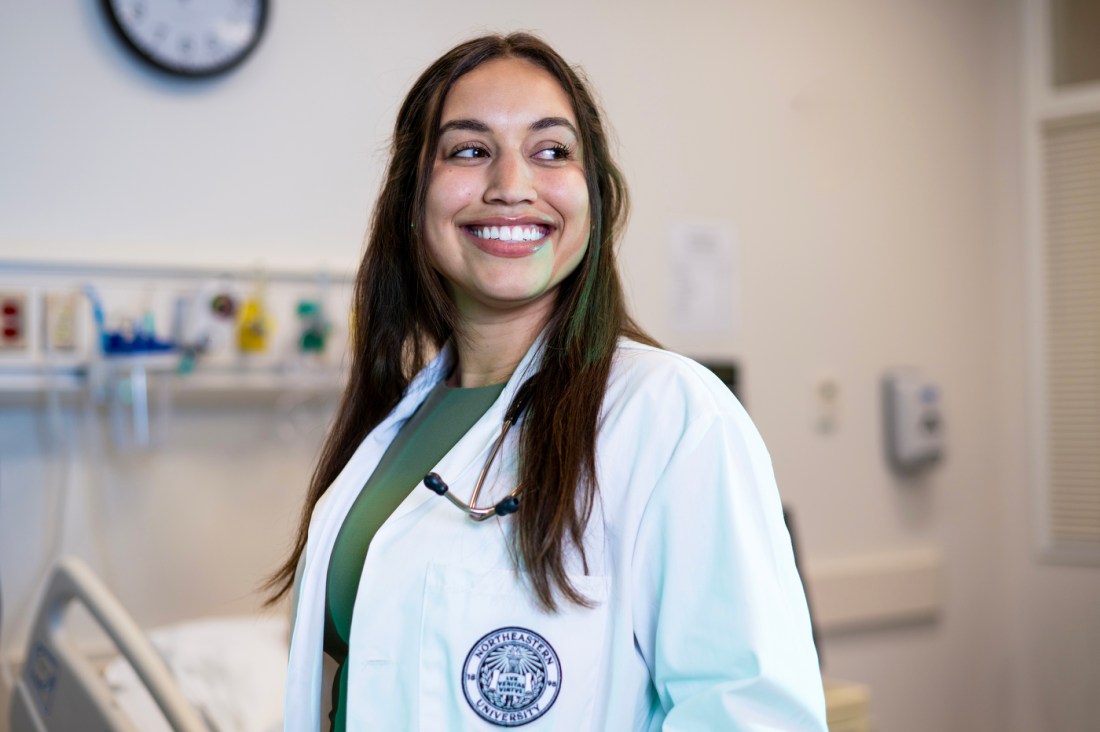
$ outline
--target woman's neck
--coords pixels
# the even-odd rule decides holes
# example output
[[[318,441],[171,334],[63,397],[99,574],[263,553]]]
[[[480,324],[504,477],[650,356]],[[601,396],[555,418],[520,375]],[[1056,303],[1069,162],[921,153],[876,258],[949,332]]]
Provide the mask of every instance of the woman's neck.
[[[456,367],[447,381],[448,385],[466,388],[486,386],[506,381],[517,367],[546,324],[548,313],[534,318],[530,312],[519,314],[463,317],[460,332],[455,339],[457,358]]]

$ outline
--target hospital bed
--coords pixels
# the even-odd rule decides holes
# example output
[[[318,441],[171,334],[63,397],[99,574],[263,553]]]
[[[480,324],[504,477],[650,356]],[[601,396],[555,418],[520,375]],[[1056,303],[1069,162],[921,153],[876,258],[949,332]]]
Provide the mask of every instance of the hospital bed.
[[[207,619],[143,633],[117,599],[87,566],[71,556],[56,563],[36,614],[23,667],[12,689],[10,714],[11,732],[153,732],[160,730],[175,732],[265,732],[282,728],[281,709],[286,657],[286,622],[277,619],[237,618]],[[73,607],[82,606],[95,625],[102,630],[112,647],[106,654],[78,642],[66,627]]]

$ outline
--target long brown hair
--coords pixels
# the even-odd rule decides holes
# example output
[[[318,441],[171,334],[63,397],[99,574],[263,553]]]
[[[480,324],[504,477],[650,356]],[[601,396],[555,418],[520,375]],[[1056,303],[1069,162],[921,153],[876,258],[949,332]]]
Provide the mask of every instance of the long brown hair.
[[[622,175],[612,158],[598,107],[580,74],[541,39],[525,33],[481,37],[459,45],[433,63],[417,80],[401,106],[396,122],[389,165],[372,218],[367,249],[356,280],[353,302],[355,322],[349,379],[311,480],[292,553],[266,584],[272,603],[288,591],[305,545],[312,510],[364,438],[398,403],[413,377],[458,328],[458,313],[431,261],[421,234],[426,194],[436,152],[443,101],[457,79],[487,61],[504,57],[523,58],[554,76],[571,101],[578,124],[580,149],[589,195],[591,230],[587,250],[580,265],[561,283],[547,329],[542,366],[531,379],[531,392],[520,435],[519,483],[524,492],[513,533],[514,550],[540,604],[551,612],[557,608],[556,593],[581,606],[590,604],[567,576],[565,557],[572,546],[586,568],[583,536],[597,493],[595,454],[599,415],[618,338],[623,335],[652,343],[627,314],[613,249],[628,213],[628,196]]]

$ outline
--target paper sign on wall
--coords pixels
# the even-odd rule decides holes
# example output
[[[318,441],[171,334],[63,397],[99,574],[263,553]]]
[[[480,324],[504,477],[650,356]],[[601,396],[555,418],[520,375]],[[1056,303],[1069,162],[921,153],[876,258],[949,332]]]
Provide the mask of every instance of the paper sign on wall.
[[[671,277],[669,318],[673,327],[683,332],[711,334],[734,338],[739,330],[739,302],[740,284],[737,277],[736,254],[733,236],[729,226],[719,223],[695,222],[681,222],[670,226],[668,257]]]

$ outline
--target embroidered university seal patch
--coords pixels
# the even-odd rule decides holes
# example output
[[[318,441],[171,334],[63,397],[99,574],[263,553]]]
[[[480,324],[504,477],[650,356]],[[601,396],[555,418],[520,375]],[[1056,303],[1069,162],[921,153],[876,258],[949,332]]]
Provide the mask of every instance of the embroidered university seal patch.
[[[492,631],[477,641],[467,655],[463,670],[463,689],[467,702],[477,714],[490,723],[505,727],[517,727],[532,722],[547,712],[557,698],[561,681],[561,669],[557,653],[543,637],[527,629],[518,627],[507,627]]]

